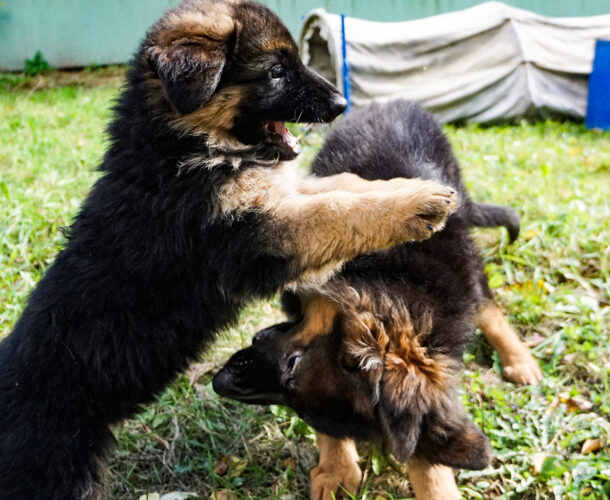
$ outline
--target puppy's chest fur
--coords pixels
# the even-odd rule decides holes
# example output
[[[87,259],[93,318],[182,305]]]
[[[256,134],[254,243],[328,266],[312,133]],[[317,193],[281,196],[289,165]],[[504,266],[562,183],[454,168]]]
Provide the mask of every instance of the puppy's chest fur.
[[[262,166],[254,166],[237,171],[218,187],[218,197],[217,216],[223,219],[230,220],[250,211],[274,214],[283,209],[287,203],[296,202],[299,195],[298,188],[298,177],[295,167],[290,164],[282,163],[273,168]]]

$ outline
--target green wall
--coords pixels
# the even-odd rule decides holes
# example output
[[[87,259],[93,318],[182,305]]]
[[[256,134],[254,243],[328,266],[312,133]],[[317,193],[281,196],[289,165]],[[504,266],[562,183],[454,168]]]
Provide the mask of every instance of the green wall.
[[[24,60],[30,58],[39,50],[47,61],[54,67],[68,67],[126,62],[136,47],[146,29],[164,10],[176,4],[180,0],[3,0],[0,7],[0,68],[18,70],[23,68]],[[332,12],[381,21],[396,21],[414,19],[461,9],[482,3],[478,0],[266,0],[262,1],[281,16],[296,37],[303,15],[310,10],[321,6]],[[507,0],[505,3],[550,16],[584,16],[610,13],[610,0]]]
[[[179,0],[4,0],[0,11],[0,67],[13,70],[23,68],[24,60],[31,58],[38,49],[47,61],[54,67],[67,67],[124,62],[128,59],[148,27],[167,8],[177,4]]]

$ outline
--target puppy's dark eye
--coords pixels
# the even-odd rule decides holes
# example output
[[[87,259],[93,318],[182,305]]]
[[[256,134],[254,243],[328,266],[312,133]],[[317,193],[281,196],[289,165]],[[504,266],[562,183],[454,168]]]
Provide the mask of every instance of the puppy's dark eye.
[[[283,66],[281,65],[276,65],[271,68],[270,73],[271,78],[275,79],[283,77],[285,74],[285,70]]]
[[[287,361],[287,363],[286,367],[287,371],[290,376],[293,375],[302,357],[302,355],[299,351],[299,353],[295,353],[291,355]]]

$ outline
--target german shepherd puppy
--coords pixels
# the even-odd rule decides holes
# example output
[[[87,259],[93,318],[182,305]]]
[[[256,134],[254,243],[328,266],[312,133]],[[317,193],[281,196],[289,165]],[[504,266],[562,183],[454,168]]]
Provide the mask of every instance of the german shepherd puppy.
[[[270,297],[286,284],[324,278],[325,274],[353,256],[412,240],[427,238],[440,229],[457,204],[455,189],[425,180],[366,181],[355,176],[299,179],[281,163],[298,155],[298,142],[286,129],[284,121],[330,122],[346,108],[346,101],[332,85],[302,66],[295,43],[278,17],[262,5],[240,0],[186,0],[152,26],[130,64],[125,87],[118,100],[109,129],[110,145],[99,168],[104,173],[94,186],[71,227],[69,240],[31,295],[21,318],[0,346],[0,499],[77,499],[101,496],[102,466],[113,441],[110,426],[133,414],[162,390],[212,341],[216,332],[235,321],[242,306],[254,297]]]
[[[253,345],[234,354],[214,379],[214,389],[222,395],[248,403],[289,405],[319,433],[320,464],[312,473],[312,498],[327,498],[340,481],[350,492],[356,490],[361,476],[353,443],[340,438],[372,439],[378,441],[400,461],[410,461],[417,497],[443,499],[459,497],[451,471],[438,465],[479,470],[489,465],[491,450],[487,439],[470,421],[456,393],[455,375],[460,368],[463,350],[478,324],[500,354],[506,378],[521,383],[535,383],[541,375],[538,365],[506,321],[492,297],[478,252],[467,231],[473,225],[506,225],[514,238],[519,232],[518,214],[508,208],[471,203],[462,181],[459,166],[444,135],[432,117],[412,102],[396,101],[351,113],[332,129],[311,170],[318,176],[326,176],[348,171],[369,179],[385,179],[398,176],[427,178],[453,186],[459,192],[461,206],[448,220],[446,228],[426,241],[406,244],[347,262],[342,272],[320,287],[300,287],[296,293],[285,293],[282,302],[289,321],[264,329],[254,337]]]

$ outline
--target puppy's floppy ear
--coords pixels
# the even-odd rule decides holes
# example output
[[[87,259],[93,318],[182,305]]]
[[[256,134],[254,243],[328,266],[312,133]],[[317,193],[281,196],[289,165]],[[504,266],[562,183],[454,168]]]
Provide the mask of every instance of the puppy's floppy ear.
[[[234,21],[227,16],[218,18],[208,22],[199,21],[194,29],[180,29],[170,30],[166,37],[159,37],[158,43],[146,49],[146,53],[153,68],[161,81],[165,95],[175,109],[182,114],[189,114],[204,106],[215,92],[235,43],[237,30]]]
[[[429,404],[428,398],[422,395],[437,378],[444,376],[429,366],[433,363],[425,357],[425,350],[418,345],[408,310],[398,306],[386,297],[378,297],[373,302],[368,295],[356,293],[353,297],[347,296],[344,306],[347,312],[343,321],[343,327],[346,333],[346,351],[344,357],[362,372],[373,389],[373,404],[377,404],[377,415],[384,447],[402,462],[408,461],[414,453],[420,435],[422,418]],[[428,325],[418,325],[423,329]]]
[[[382,393],[379,405],[379,417],[384,445],[387,451],[391,453],[399,462],[407,462],[413,455],[417,446],[420,436],[422,419],[422,415],[417,410],[413,411],[396,404],[395,400],[387,397],[382,389]]]
[[[449,378],[448,369],[444,368],[444,358],[436,358],[432,363],[424,364],[413,359],[406,362],[404,358],[389,352],[386,356],[379,406],[379,416],[385,447],[401,462],[409,460],[412,455],[425,458],[430,464],[441,464],[456,468],[479,470],[489,465],[491,458],[491,449],[488,439],[469,419],[461,403],[453,391]]]
[[[406,462],[412,457],[419,441],[424,410],[419,403],[417,396],[420,383],[418,374],[410,370],[405,361],[394,354],[388,352],[386,356],[384,370],[380,384],[380,395],[378,407],[378,413],[384,446],[399,462]]]
[[[416,452],[418,456],[423,456],[431,463],[438,463],[456,468],[480,470],[488,466],[491,460],[492,452],[488,439],[468,418],[461,403],[454,397],[450,405],[441,409],[436,408],[424,417],[419,445]]]
[[[441,355],[429,357],[425,348],[421,347],[416,336],[410,331],[393,343],[385,357],[378,408],[383,440],[386,448],[401,462],[406,462],[412,457],[423,438],[422,431],[426,416],[438,407],[443,407],[450,398],[452,373],[451,361]]]

